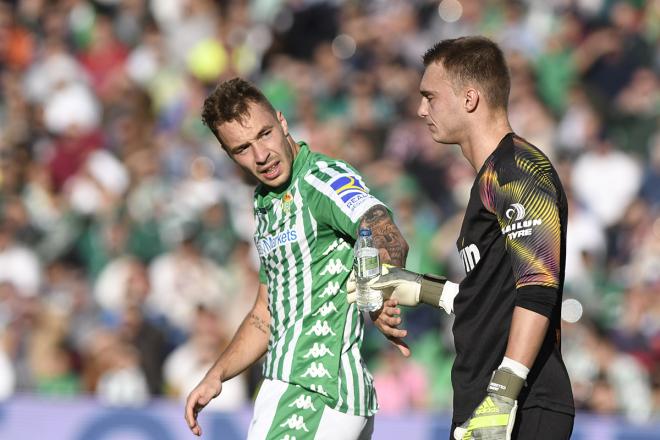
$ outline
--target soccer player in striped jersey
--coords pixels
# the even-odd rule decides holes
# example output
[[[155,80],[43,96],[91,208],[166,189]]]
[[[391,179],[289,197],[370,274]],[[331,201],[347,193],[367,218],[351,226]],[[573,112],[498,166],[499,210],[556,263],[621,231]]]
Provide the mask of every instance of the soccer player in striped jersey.
[[[229,156],[260,182],[255,191],[254,208],[256,223],[255,242],[260,259],[260,285],[256,302],[229,345],[188,398],[186,405],[186,419],[193,434],[202,435],[196,414],[212,399],[221,393],[222,383],[242,372],[265,354],[264,380],[256,400],[254,414],[248,434],[248,439],[367,439],[371,437],[377,404],[371,376],[360,355],[364,321],[355,304],[347,303],[345,286],[352,267],[354,242],[360,227],[370,227],[382,261],[398,266],[405,265],[407,245],[382,202],[371,195],[361,176],[348,164],[311,151],[305,143],[296,143],[289,133],[286,120],[254,86],[237,78],[220,84],[204,103],[203,118]],[[372,318],[379,327],[383,325],[375,314]]]

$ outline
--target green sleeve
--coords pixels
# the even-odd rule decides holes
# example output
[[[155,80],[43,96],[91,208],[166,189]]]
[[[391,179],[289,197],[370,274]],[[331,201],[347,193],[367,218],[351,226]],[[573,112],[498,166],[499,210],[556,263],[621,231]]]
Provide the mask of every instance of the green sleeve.
[[[330,164],[325,167],[320,167],[313,170],[305,177],[305,181],[308,186],[307,191],[307,203],[313,206],[312,211],[317,221],[351,237],[356,237],[359,224],[362,217],[371,207],[385,204],[372,195],[359,174],[345,164]]]

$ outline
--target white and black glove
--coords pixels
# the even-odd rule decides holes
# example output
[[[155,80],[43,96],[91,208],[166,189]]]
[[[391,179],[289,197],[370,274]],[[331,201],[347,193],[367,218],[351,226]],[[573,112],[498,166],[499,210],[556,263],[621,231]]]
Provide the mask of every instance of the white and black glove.
[[[458,284],[447,281],[445,277],[427,274],[424,275],[386,264],[382,264],[380,276],[370,281],[369,286],[373,289],[382,291],[384,301],[390,298],[396,299],[401,306],[414,306],[423,303],[442,308],[450,315],[453,310],[453,301],[458,292]],[[356,296],[356,283],[354,270],[350,275],[346,286],[348,294],[347,298],[349,303],[355,302]]]

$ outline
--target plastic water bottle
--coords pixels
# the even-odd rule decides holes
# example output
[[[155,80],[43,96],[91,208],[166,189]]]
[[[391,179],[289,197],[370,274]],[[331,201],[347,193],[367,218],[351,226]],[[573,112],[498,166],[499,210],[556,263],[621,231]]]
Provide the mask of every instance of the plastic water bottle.
[[[382,307],[383,300],[381,291],[369,288],[368,282],[380,275],[380,266],[378,249],[374,246],[371,234],[371,230],[367,228],[359,229],[359,236],[355,246],[355,257],[354,264],[356,279],[357,294],[356,299],[358,309],[362,311],[375,311]]]

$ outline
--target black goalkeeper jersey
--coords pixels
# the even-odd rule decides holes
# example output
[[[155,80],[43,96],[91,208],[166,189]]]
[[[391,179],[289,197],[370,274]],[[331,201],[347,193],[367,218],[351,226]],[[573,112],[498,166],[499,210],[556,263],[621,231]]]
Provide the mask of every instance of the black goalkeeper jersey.
[[[519,398],[520,408],[537,406],[570,414],[574,413],[573,400],[568,376],[560,352],[560,315],[564,274],[567,209],[566,197],[557,174],[547,157],[535,147],[513,133],[508,133],[481,168],[473,185],[457,245],[467,273],[454,300],[455,319],[453,330],[457,355],[452,371],[452,381],[454,393],[454,422],[464,422],[485,396],[492,372],[497,369],[505,354],[511,322],[517,296],[526,290],[548,289],[558,297],[553,309],[547,334]]]

